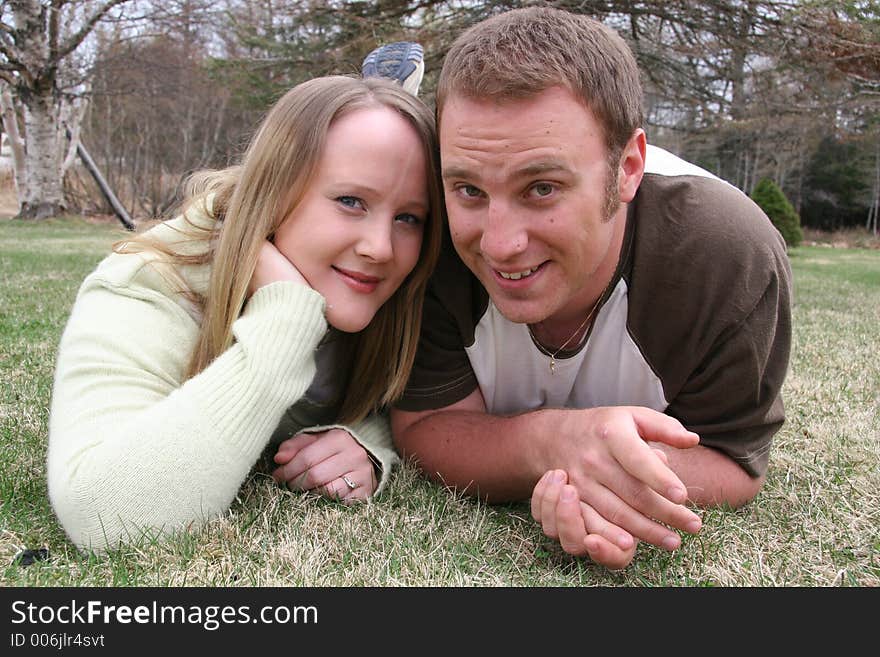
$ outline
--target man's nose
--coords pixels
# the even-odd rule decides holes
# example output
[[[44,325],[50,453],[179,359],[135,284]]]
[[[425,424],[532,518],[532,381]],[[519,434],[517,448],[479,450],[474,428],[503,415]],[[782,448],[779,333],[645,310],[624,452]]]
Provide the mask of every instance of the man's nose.
[[[528,236],[523,223],[513,210],[509,204],[494,200],[490,200],[480,244],[481,252],[491,260],[497,262],[503,262],[511,259],[524,251],[528,244]]]

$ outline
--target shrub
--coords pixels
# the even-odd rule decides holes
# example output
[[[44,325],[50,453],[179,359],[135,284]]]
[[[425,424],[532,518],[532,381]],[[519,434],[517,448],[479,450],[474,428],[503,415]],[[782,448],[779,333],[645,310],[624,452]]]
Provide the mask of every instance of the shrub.
[[[803,239],[799,216],[780,188],[770,179],[765,178],[760,181],[755,188],[751,197],[767,215],[773,224],[782,235],[787,245],[796,247]]]

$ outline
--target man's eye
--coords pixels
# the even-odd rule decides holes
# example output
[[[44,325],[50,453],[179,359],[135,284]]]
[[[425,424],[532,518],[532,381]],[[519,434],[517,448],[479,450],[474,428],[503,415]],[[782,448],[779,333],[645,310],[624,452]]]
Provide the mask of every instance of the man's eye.
[[[482,192],[480,189],[472,185],[461,185],[458,189],[461,194],[467,198],[476,198],[481,196]]]
[[[336,201],[345,206],[349,208],[356,209],[363,209],[363,202],[359,198],[351,196],[341,196],[336,198]]]
[[[554,192],[555,188],[552,184],[548,183],[538,183],[533,185],[531,189],[534,196],[539,197],[545,197],[549,196]]]

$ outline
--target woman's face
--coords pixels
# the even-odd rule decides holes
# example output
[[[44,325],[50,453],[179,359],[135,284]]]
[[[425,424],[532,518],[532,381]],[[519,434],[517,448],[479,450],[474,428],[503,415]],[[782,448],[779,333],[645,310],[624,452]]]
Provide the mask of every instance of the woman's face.
[[[297,268],[314,289],[325,297],[328,323],[341,331],[356,332],[365,328],[378,310],[395,292],[417,263],[429,210],[424,147],[415,128],[395,111],[383,106],[354,110],[331,123],[314,180],[301,201],[282,222],[275,235],[274,244]]]

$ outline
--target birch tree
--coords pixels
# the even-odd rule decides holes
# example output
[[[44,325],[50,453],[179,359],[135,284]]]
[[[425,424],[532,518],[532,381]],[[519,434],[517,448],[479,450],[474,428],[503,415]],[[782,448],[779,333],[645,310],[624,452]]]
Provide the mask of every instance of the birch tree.
[[[63,185],[64,168],[71,163],[82,110],[83,80],[75,78],[72,58],[99,22],[116,6],[123,4],[129,0],[104,0],[100,2],[87,2],[79,0],[11,0],[0,4],[0,79],[7,87],[15,106],[15,118],[23,144],[23,172],[16,171],[21,218],[44,218],[63,213],[67,207]],[[67,129],[72,133],[72,140],[67,138]]]

